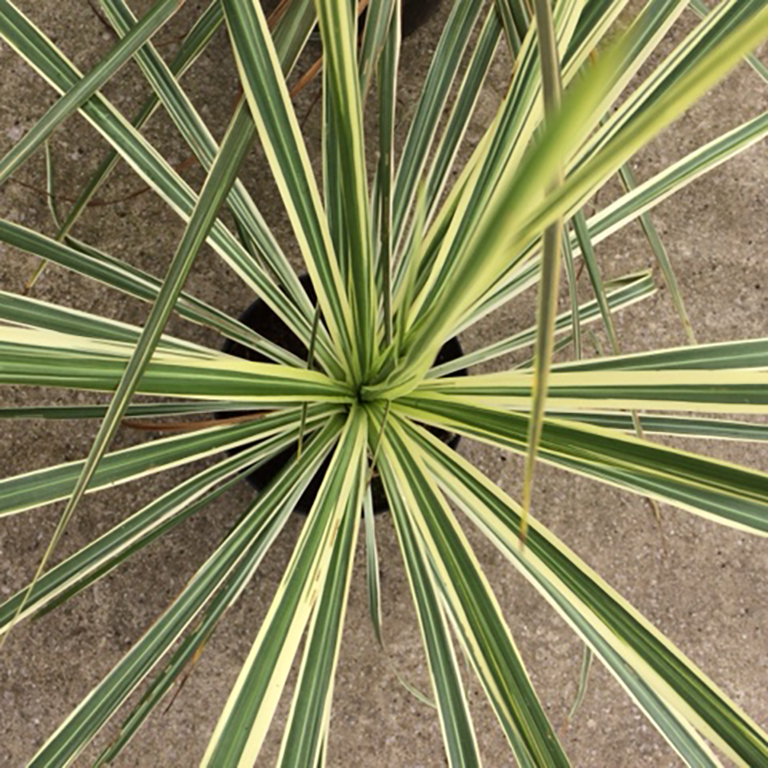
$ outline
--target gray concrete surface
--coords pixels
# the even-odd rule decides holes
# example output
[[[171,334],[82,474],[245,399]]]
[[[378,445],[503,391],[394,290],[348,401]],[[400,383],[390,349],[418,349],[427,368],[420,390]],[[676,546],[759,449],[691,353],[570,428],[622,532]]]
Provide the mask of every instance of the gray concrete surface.
[[[765,541],[670,508],[663,508],[665,551],[645,501],[629,494],[541,466],[534,507],[539,517],[664,632],[765,729],[768,725],[768,549]],[[0,766],[22,767],[55,727],[168,605],[252,496],[246,486],[239,487],[53,614],[17,628],[0,655]],[[445,764],[436,714],[402,688],[394,671],[424,690],[429,684],[409,592],[389,517],[379,522],[387,652],[379,651],[368,620],[361,545],[345,628],[333,710],[328,764],[334,766],[435,768]],[[767,158],[765,146],[753,148],[659,207],[652,215],[670,250],[694,324],[702,342],[765,335],[768,330],[768,219],[765,215]],[[581,643],[546,604],[479,535],[471,535],[545,705],[575,766],[677,766],[677,757],[599,663],[595,664],[584,704],[569,726],[564,722],[575,693],[581,659]],[[220,628],[170,710],[152,720],[117,761],[118,766],[195,766],[278,582],[301,523],[293,519],[254,580]],[[123,164],[99,198],[112,204],[91,208],[75,233],[82,239],[159,275],[181,236],[180,222],[152,193],[131,197],[142,185]],[[637,157],[634,166],[641,179],[768,105],[765,86],[744,66]],[[1,473],[6,476],[85,455],[94,425],[31,422],[3,424]],[[109,49],[112,40],[84,0],[17,1],[84,71]],[[0,48],[0,152],[5,153],[53,101],[52,91],[4,44]],[[88,498],[77,511],[57,556],[71,552],[191,472],[181,469]],[[0,596],[8,596],[31,578],[61,509],[57,505],[0,521]],[[222,33],[184,82],[204,117],[221,133],[236,93],[236,74]],[[52,267],[34,290],[36,297],[138,323],[146,317],[146,306]],[[102,157],[105,144],[81,118],[70,119],[53,140],[60,196],[75,195]],[[617,322],[624,348],[632,351],[684,342],[668,294],[662,288],[654,298],[625,312]],[[0,215],[51,233],[52,227],[40,189],[44,184],[42,157],[37,156],[0,191]],[[208,249],[197,262],[188,286],[193,293],[236,315],[253,297]],[[439,18],[407,42],[403,52],[402,115],[410,115],[440,23]],[[618,275],[652,263],[639,227],[631,227],[598,247],[605,274]],[[513,764],[499,727],[474,681],[468,686],[486,765],[494,767]],[[293,249],[290,232],[258,152],[242,174],[286,249]],[[460,450],[506,490],[520,491],[520,461],[464,440]],[[528,296],[463,336],[467,348],[532,322],[533,303]],[[751,446],[675,441],[679,445],[756,468],[768,469],[768,451]],[[132,65],[104,89],[125,114],[131,114],[148,90]],[[0,288],[17,292],[35,265],[34,258],[0,247]],[[502,61],[481,96],[478,123],[468,134],[471,146],[498,103],[508,74]],[[173,164],[185,161],[185,149],[166,119],[159,115],[146,133]],[[168,53],[205,2],[191,0],[158,39]],[[4,389],[2,403],[66,402],[66,392]],[[172,320],[171,331],[208,344],[218,343],[212,333]],[[258,764],[273,765],[280,739],[276,725]],[[80,761],[84,766],[116,733],[117,719]],[[315,106],[305,128],[314,151],[319,140],[319,109]],[[305,114],[317,92],[314,84],[299,98],[299,114]],[[119,433],[115,446],[126,446],[139,439],[128,431]],[[186,168],[184,176],[199,186],[201,172]],[[693,23],[685,16],[673,38]],[[610,187],[599,199],[603,205],[616,190]]]

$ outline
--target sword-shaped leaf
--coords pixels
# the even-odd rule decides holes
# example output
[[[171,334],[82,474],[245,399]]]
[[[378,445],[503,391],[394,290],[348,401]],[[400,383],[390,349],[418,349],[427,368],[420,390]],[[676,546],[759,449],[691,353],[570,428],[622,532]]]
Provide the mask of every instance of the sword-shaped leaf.
[[[666,447],[613,430],[548,417],[543,428],[540,456],[543,461],[659,500],[706,517],[719,523],[762,535],[768,535],[768,475],[729,463]],[[404,406],[397,406],[412,418],[442,427],[517,453],[524,452],[528,417],[523,414],[454,403],[439,403],[413,398]]]
[[[446,610],[520,764],[526,766],[565,766],[569,764],[555,733],[539,702],[492,590],[452,512],[436,487],[408,436],[396,421],[384,436],[383,457],[397,481],[393,491],[404,496],[408,520],[429,563],[432,576]]]
[[[330,465],[269,610],[217,724],[202,763],[206,766],[228,767],[255,763],[311,614],[315,608],[337,549],[348,545],[341,531],[359,520],[365,477],[366,453],[366,418],[359,407],[351,411]],[[316,754],[317,741],[313,740],[312,754]]]
[[[309,158],[290,99],[274,45],[260,3],[253,0],[223,0],[223,6],[246,98],[263,147],[293,227],[305,264],[312,279],[323,315],[337,350],[347,362],[355,356],[353,318],[340,275],[339,266]]]
[[[180,7],[179,0],[158,0],[129,34],[118,43],[111,52],[98,63],[91,72],[54,104],[35,124],[0,162],[0,185],[30,157],[65,119],[74,113],[98,91],[133,55],[148,40],[157,32]],[[4,36],[20,48],[32,43],[24,37],[23,30],[13,27],[14,17],[10,10],[16,11],[7,0],[1,0],[0,5],[0,23]]]
[[[521,509],[514,501],[456,453],[448,451],[423,430],[413,430],[414,438],[426,453],[429,466],[440,484],[472,520],[593,649],[687,764],[711,767],[721,765],[696,730],[743,766],[759,765],[768,758],[768,737],[689,660],[543,525],[531,518],[526,547],[523,551],[519,545],[518,533],[521,522]]]
[[[412,496],[402,486],[393,464],[384,456],[380,463],[382,477],[386,488],[419,622],[423,643],[426,653],[449,766],[481,766],[480,756],[467,699],[452,641],[452,633],[445,609],[441,603],[439,589],[429,563],[429,555],[416,533],[410,510],[415,503]]]
[[[179,637],[228,578],[249,580],[290,515],[293,508],[337,437],[341,426],[339,419],[332,419],[308,445],[301,457],[286,467],[255,501],[233,531],[217,548],[200,568],[168,609],[59,727],[30,762],[31,768],[47,768],[52,765],[67,765],[82,751],[130,694],[151,671]]]

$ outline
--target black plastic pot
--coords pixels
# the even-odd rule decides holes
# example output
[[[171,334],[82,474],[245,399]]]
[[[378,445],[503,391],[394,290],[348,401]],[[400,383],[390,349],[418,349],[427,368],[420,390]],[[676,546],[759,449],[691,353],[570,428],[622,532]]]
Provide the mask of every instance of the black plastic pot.
[[[403,38],[408,37],[429,21],[440,7],[442,0],[403,0],[401,24]],[[277,7],[279,0],[261,0],[266,13],[270,13]],[[364,10],[360,17],[359,28],[362,32],[366,11]]]
[[[404,0],[402,8],[402,35],[404,38],[409,36],[426,23],[435,13],[441,5],[442,0]]]
[[[306,349],[302,343],[274,312],[262,300],[257,299],[240,316],[240,321],[258,333],[301,358],[306,358]],[[260,492],[295,454],[296,445],[294,444],[249,474],[246,481]],[[329,457],[309,484],[295,508],[300,513],[307,515],[316,496],[330,461]],[[255,362],[270,362],[267,358],[237,342],[227,339],[222,346],[223,352]],[[459,358],[463,353],[459,340],[454,337],[444,344],[435,360],[437,365]],[[375,513],[385,512],[388,507],[385,493],[379,477],[374,477],[371,484]],[[435,428],[429,428],[432,433],[451,447],[457,448],[461,436]],[[315,302],[315,294],[308,275],[299,278],[311,301]],[[219,413],[216,417],[223,418],[244,413]],[[243,446],[231,451],[236,453],[249,446]],[[467,375],[465,370],[454,375]]]

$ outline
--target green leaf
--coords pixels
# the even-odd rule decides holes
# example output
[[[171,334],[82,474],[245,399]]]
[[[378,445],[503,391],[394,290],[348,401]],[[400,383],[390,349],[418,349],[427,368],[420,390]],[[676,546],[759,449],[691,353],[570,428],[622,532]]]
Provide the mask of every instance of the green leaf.
[[[161,156],[121,115],[101,94],[97,93],[82,106],[82,113],[153,190],[157,192],[186,221],[197,203],[197,196]],[[313,313],[309,308],[302,309],[285,300],[285,294],[221,222],[217,220],[211,228],[209,243],[224,260],[268,305],[303,342],[309,343]],[[81,79],[80,74],[52,43],[17,10],[9,5],[5,10],[7,18],[0,16],[0,33],[4,34],[8,43],[57,90],[64,93],[75,87]],[[318,340],[318,358],[328,367],[340,373],[339,364],[334,361],[334,353],[322,336]],[[297,17],[290,16],[291,25],[286,25],[289,55],[294,36]],[[303,11],[297,21],[306,26],[306,4],[312,0],[297,0],[296,11]],[[14,31],[12,36],[7,33],[9,27]]]
[[[728,413],[768,413],[768,371],[743,371],[736,369],[718,369],[716,365],[700,369],[687,369],[683,367],[639,370],[556,370],[551,373],[549,393],[551,409],[558,410],[589,407],[636,410],[649,409]],[[450,377],[428,380],[413,391],[423,397],[445,397],[455,402],[467,402],[511,408],[528,408],[533,384],[532,376],[526,372],[509,371],[499,373],[462,377]]]
[[[572,720],[583,702],[586,694],[593,657],[593,653],[591,647],[585,644],[583,650],[582,664],[579,675],[579,680],[576,695],[573,703],[568,713],[568,721]]]
[[[428,555],[416,534],[410,510],[414,505],[413,497],[403,488],[391,462],[384,456],[380,465],[383,478],[418,617],[422,640],[426,653],[449,766],[480,766],[480,756],[466,695],[452,641],[452,634],[428,560]]]
[[[530,24],[529,11],[522,0],[496,0],[495,5],[496,12],[502,22],[508,45],[513,56],[517,57]]]
[[[91,72],[47,111],[0,162],[0,185],[28,159],[63,121],[90,99],[132,56],[153,34],[157,32],[180,7],[179,0],[158,0],[128,35],[116,45],[110,53],[101,60]],[[14,15],[10,11],[16,11],[7,0],[0,0],[0,30],[8,41],[20,48],[33,43],[25,38],[22,29],[14,26]]]
[[[768,534],[768,475],[729,463],[662,446],[612,430],[575,422],[551,418],[546,420],[543,428],[540,455],[543,461],[661,501],[698,514],[719,523],[762,535]],[[450,401],[441,403],[414,398],[405,400],[396,410],[413,418],[519,453],[525,450],[528,419],[524,414],[461,404]]]
[[[308,445],[300,458],[286,467],[256,500],[232,532],[209,557],[169,608],[131,648],[123,658],[91,692],[60,726],[28,765],[33,768],[68,764],[82,751],[130,693],[152,669],[229,577],[249,579],[286,521],[292,509],[329,450],[340,429],[340,419],[332,419]]]
[[[581,359],[583,355],[582,348],[580,315],[578,301],[578,275],[568,233],[568,227],[564,225],[561,246],[566,273],[571,313],[571,337],[574,343],[574,359]],[[557,334],[557,318],[552,333]],[[553,340],[553,355],[556,348],[556,342]]]
[[[768,337],[743,340],[705,344],[624,355],[560,364],[556,366],[558,371],[620,371],[707,370],[738,371],[742,370],[763,371],[768,369]]]
[[[87,493],[94,492],[228,450],[279,434],[299,421],[299,409],[293,408],[247,422],[232,425],[222,424],[184,434],[158,439],[106,454],[95,472]],[[0,517],[41,506],[70,496],[85,462],[80,460],[32,471],[0,480]],[[331,406],[313,406],[308,412],[307,421],[310,425],[328,417],[335,409]]]
[[[375,72],[379,70],[380,60],[384,50],[389,43],[393,24],[394,13],[400,9],[400,5],[394,0],[380,0],[369,5],[370,9],[366,16],[366,21],[358,58],[358,64],[360,83],[360,91],[364,103],[369,90]],[[396,43],[399,47],[399,23]]]
[[[516,503],[459,455],[447,450],[423,430],[414,431],[414,438],[427,453],[430,469],[436,473],[439,483],[470,518],[591,647],[632,696],[662,734],[689,765],[716,766],[720,764],[694,728],[743,765],[759,765],[768,753],[768,738],[712,682],[659,632],[545,527],[532,517],[525,550],[520,549],[518,535],[522,510]]]
[[[526,520],[530,510],[536,459],[546,407],[547,393],[553,354],[561,262],[562,218],[547,227],[542,236],[541,270],[537,309],[537,325],[534,358],[533,382],[527,451],[525,460],[523,483],[523,505],[524,511],[521,537],[525,540]],[[542,94],[545,112],[545,127],[557,116],[561,108],[562,88],[558,48],[549,0],[534,0],[535,16],[538,35],[539,55],[542,77]],[[553,182],[555,190],[562,182],[563,170],[561,166],[555,172]]]
[[[335,216],[330,207],[337,204],[341,205],[341,210],[336,216],[344,226],[344,246],[348,251],[348,257],[342,257],[350,266],[349,301],[353,315],[354,346],[359,356],[358,382],[362,377],[362,372],[369,370],[373,361],[377,309],[374,296],[373,250],[363,127],[363,110],[356,56],[357,25],[351,4],[334,0],[317,0],[316,4],[324,54],[324,88],[334,93],[327,103],[334,112],[333,129],[325,134],[325,142],[335,144],[334,151],[338,166],[339,197],[334,196],[326,201],[330,217]]]
[[[382,628],[380,572],[375,530],[375,519],[372,494],[369,483],[363,498],[363,506],[365,530],[366,570],[366,578],[368,597],[369,611],[375,635],[380,646],[384,648]]]
[[[446,609],[520,764],[526,766],[568,766],[568,761],[534,691],[493,592],[451,511],[428,475],[415,447],[398,422],[384,435],[383,460],[397,479],[396,485],[388,484],[390,502],[395,503],[398,491],[407,503],[407,515],[426,553]]]
[[[499,357],[531,345],[535,339],[536,325],[519,332],[448,362],[432,368],[427,375],[427,379],[441,377]],[[606,300],[611,311],[619,311],[654,294],[657,290],[650,272],[638,272],[617,279],[606,284]],[[581,326],[596,322],[601,316],[597,299],[581,304],[578,314],[578,321]],[[556,334],[566,333],[573,325],[572,312],[564,312],[556,318],[555,330]],[[536,279],[538,272],[538,264],[532,264],[520,282],[523,286]]]
[[[48,205],[53,223],[58,228],[60,225],[60,215],[58,209],[58,199],[55,188],[55,172],[53,156],[49,141],[45,141],[44,145],[45,157],[46,185],[46,194]]]
[[[135,344],[140,334],[140,329],[131,325],[73,309],[54,305],[50,302],[32,299],[28,297],[0,291],[0,319],[12,323],[42,330],[50,330],[58,333],[75,335],[95,339],[102,339]],[[220,357],[220,353],[190,342],[163,335],[158,343],[158,348],[179,351],[188,355],[209,358]]]
[[[220,718],[202,762],[206,766],[232,766],[254,764],[302,638],[305,627],[328,575],[331,561],[338,547],[345,546],[339,532],[344,526],[345,519],[353,516],[355,524],[359,519],[365,476],[366,440],[366,420],[358,407],[349,414],[337,448],[270,608]]]
[[[209,170],[219,149],[218,145],[205,124],[163,60],[149,44],[137,53],[137,61],[183,137],[205,170]],[[236,179],[228,195],[228,200],[236,219],[258,251],[259,255],[269,266],[287,292],[289,299],[306,312],[313,308],[291,265],[267,225],[252,198],[241,181]],[[135,18],[123,0],[101,0],[110,20],[121,35],[127,34],[135,23]],[[275,43],[284,72],[288,72],[293,62],[286,52],[284,42],[286,38],[279,30],[275,30]],[[292,14],[301,13],[299,2],[294,4]],[[303,31],[300,25],[298,31],[306,37],[309,31],[309,24]],[[255,133],[255,128],[250,121],[245,128]]]
[[[53,567],[39,578],[29,593],[24,589],[0,605],[0,635],[25,603],[17,619],[51,609],[50,603],[58,604],[105,575],[138,550],[170,530],[207,505],[246,475],[271,458],[295,443],[298,435],[298,419],[296,413],[290,426],[227,458],[217,464],[194,475],[122,521],[103,535]]]
[[[231,399],[250,402],[261,407],[280,402],[295,402],[309,399],[348,403],[352,394],[348,387],[318,372],[265,363],[256,363],[224,354],[209,358],[169,349],[157,350],[138,383],[137,393],[217,400]],[[48,386],[113,392],[120,381],[133,349],[132,345],[32,329],[0,326],[0,384],[24,384],[28,386]]]
[[[395,118],[397,102],[397,84],[401,36],[401,11],[399,3],[394,3],[388,33],[378,64],[377,86],[379,113],[379,155],[375,180],[373,202],[375,247],[378,258],[376,264],[383,314],[384,348],[388,347],[392,342],[394,334],[393,309],[392,305],[393,291],[392,287],[394,246],[393,239],[393,199],[395,152]],[[377,5],[380,15],[387,2],[381,2]],[[369,29],[366,24],[366,36]],[[366,42],[364,38],[364,51]]]
[[[339,267],[309,158],[290,99],[274,46],[260,4],[251,0],[223,0],[223,6],[245,94],[263,147],[293,227],[301,252],[315,288],[324,318],[341,359],[348,361],[352,358],[354,333],[352,315],[340,276]]]
[[[360,492],[350,495],[337,535],[327,573],[313,612],[297,684],[288,721],[283,733],[279,766],[312,765],[320,761],[322,751],[327,739],[333,689],[333,679],[337,666],[360,519]]]
[[[768,439],[768,425],[756,424],[740,421],[717,419],[708,419],[663,415],[644,414],[639,416],[642,433],[676,435],[680,436],[760,442]],[[596,426],[625,431],[634,431],[633,418],[629,414],[604,412],[568,412],[559,414],[562,419],[582,422]]]

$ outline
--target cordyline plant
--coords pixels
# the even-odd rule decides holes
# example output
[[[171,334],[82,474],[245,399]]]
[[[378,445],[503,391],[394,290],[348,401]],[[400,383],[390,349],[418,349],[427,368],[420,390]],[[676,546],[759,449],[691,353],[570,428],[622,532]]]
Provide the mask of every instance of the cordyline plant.
[[[449,765],[478,765],[480,758],[453,642],[463,649],[521,766],[567,766],[567,759],[537,697],[495,596],[468,543],[458,517],[479,528],[552,605],[617,679],[686,763],[697,766],[719,765],[712,746],[741,766],[768,765],[768,738],[704,674],[528,511],[536,458],[751,533],[768,533],[768,476],[655,443],[642,436],[660,434],[765,441],[766,427],[721,416],[767,412],[766,339],[619,354],[611,313],[654,292],[649,272],[603,283],[592,246],[632,221],[641,221],[693,342],[667,256],[646,211],[766,134],[768,118],[762,113],[636,186],[625,162],[745,57],[765,79],[767,71],[750,53],[768,34],[765,0],[726,0],[710,12],[697,0],[699,23],[627,97],[626,89],[687,6],[687,0],[648,0],[627,25],[624,0],[549,0],[454,1],[399,158],[393,145],[402,8],[397,0],[284,2],[269,20],[257,0],[216,0],[202,13],[169,66],[149,41],[181,5],[179,0],[159,0],[137,21],[124,0],[100,0],[121,41],[85,76],[9,0],[0,0],[0,33],[62,96],[0,162],[0,181],[5,181],[77,110],[114,148],[52,238],[9,221],[0,222],[1,241],[152,304],[143,329],[11,293],[0,295],[0,382],[110,392],[110,405],[3,409],[6,418],[99,419],[101,425],[87,458],[0,480],[0,514],[11,515],[62,499],[66,507],[32,583],[0,606],[2,632],[93,583],[144,545],[175,527],[267,460],[295,444],[294,456],[254,500],[162,616],[50,737],[29,765],[62,766],[73,761],[142,682],[145,693],[97,764],[111,761],[165,695],[245,588],[323,461],[331,460],[279,587],[211,738],[203,763],[217,767],[254,764],[303,639],[303,653],[280,752],[280,765],[315,766],[324,762],[338,649],[358,532],[364,526],[371,611],[377,635],[381,632],[371,479],[382,481],[412,590]],[[185,221],[185,232],[162,281],[72,237],[73,224],[120,157]],[[47,562],[83,495],[215,454],[218,459],[52,568]],[[202,244],[207,243],[305,344],[301,358],[182,290]],[[223,23],[227,28],[244,93],[218,145],[178,82]],[[286,77],[317,22],[323,45],[323,179],[318,186],[286,86]],[[273,174],[317,298],[311,301],[237,173],[257,137]],[[538,325],[438,366],[433,361],[444,342],[537,285]],[[526,456],[522,502],[509,496],[425,427],[439,428]],[[485,135],[447,187],[481,85],[502,39],[515,57],[508,91]],[[243,417],[110,453],[110,442],[125,418],[240,412]],[[158,105],[167,111],[208,176],[197,195],[139,132]],[[153,97],[131,124],[98,90],[133,57],[153,88]],[[254,350],[271,362],[252,362],[163,334],[173,312]],[[458,376],[463,369],[533,345],[533,364],[491,374]],[[611,355],[582,360],[581,327],[602,321],[612,343]],[[367,171],[363,113],[366,100],[374,109],[378,161],[371,181]],[[618,173],[626,190],[609,206],[588,217],[584,205]],[[585,264],[596,298],[579,305],[574,286],[578,260]],[[570,280],[571,312],[555,313],[561,260]],[[574,359],[553,365],[553,349],[569,345]],[[217,215],[226,205],[237,222],[237,235]]]

